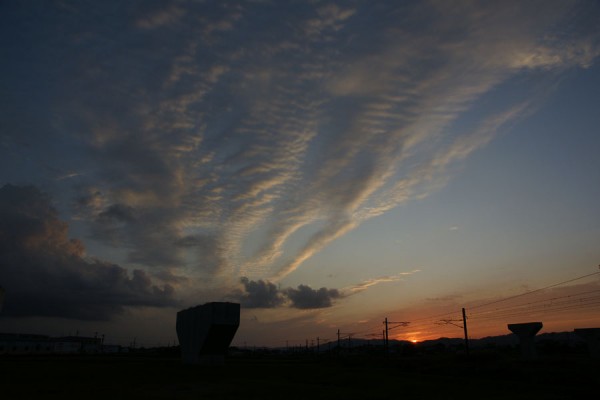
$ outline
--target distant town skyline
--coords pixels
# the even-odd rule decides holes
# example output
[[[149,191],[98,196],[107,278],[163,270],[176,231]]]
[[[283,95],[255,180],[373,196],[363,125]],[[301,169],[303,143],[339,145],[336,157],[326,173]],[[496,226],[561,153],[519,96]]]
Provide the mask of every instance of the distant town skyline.
[[[55,335],[104,333],[111,344],[174,342],[176,311],[213,300],[241,303],[241,325],[233,341],[235,345],[280,346],[316,338],[334,340],[337,330],[360,337],[381,337],[384,320],[410,323],[390,330],[391,338],[416,341],[461,335],[461,309],[466,308],[472,337],[507,334],[507,323],[544,321],[543,333],[598,326],[600,239],[600,113],[600,3],[592,1],[406,2],[328,1],[167,1],[11,1],[0,3],[0,92],[0,286],[5,289],[0,331]],[[541,288],[547,289],[499,303],[495,302]]]

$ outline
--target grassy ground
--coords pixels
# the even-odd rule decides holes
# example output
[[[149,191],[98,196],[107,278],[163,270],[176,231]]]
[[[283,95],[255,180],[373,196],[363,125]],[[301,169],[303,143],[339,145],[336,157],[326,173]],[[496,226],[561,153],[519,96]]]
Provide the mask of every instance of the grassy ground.
[[[479,354],[468,358],[448,355],[401,357],[390,360],[362,357],[328,358],[255,358],[249,357],[229,358],[225,367],[212,368],[182,365],[179,359],[145,355],[69,357],[0,357],[0,399],[122,399],[126,398],[163,399],[429,399],[564,399],[592,398],[588,393],[600,393],[600,380],[597,375],[600,362],[584,357],[563,357],[541,358],[533,362],[523,362],[511,357],[489,354]]]

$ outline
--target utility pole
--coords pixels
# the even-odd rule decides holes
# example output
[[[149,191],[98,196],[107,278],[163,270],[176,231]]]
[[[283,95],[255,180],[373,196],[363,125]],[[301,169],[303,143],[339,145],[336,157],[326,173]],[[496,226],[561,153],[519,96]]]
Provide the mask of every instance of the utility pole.
[[[467,326],[467,320],[466,315],[465,308],[462,308],[463,326],[464,330],[465,342],[465,346],[466,354],[468,357],[469,353],[469,344]]]
[[[388,320],[386,316],[384,323],[385,325],[385,349],[387,355],[389,348],[389,344],[388,327]]]
[[[338,328],[337,333],[337,337],[338,347],[338,351],[339,351],[341,346],[340,339],[340,331]]]
[[[320,348],[320,340],[318,336],[317,338],[317,354],[319,354]]]

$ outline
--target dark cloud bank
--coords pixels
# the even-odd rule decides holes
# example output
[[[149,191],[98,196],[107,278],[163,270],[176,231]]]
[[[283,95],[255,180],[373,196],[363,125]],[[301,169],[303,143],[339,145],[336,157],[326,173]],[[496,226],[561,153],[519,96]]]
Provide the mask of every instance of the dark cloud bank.
[[[0,188],[0,284],[7,292],[3,314],[15,317],[38,316],[58,317],[91,320],[107,320],[124,311],[124,307],[146,306],[161,307],[178,305],[173,287],[167,284],[161,287],[154,285],[148,275],[142,270],[134,270],[131,274],[121,266],[85,256],[85,248],[82,241],[68,238],[68,224],[60,219],[48,196],[33,186],[16,186],[8,184]],[[229,299],[238,301],[246,308],[273,308],[285,306],[300,309],[318,309],[332,306],[335,299],[343,297],[338,290],[325,288],[313,289],[306,285],[281,289],[271,282],[262,280],[254,281],[244,277],[241,281],[244,289],[230,294]],[[103,217],[112,218],[129,215],[128,210],[115,208],[109,210]]]
[[[32,186],[23,187],[7,185],[0,188],[0,284],[7,290],[3,314],[10,316],[45,316],[95,320],[106,320],[123,311],[125,306],[149,306],[160,307],[176,305],[174,289],[170,285],[154,286],[149,276],[143,270],[134,270],[131,276],[125,268],[101,260],[85,258],[85,248],[81,241],[68,238],[68,224],[60,219],[48,196]],[[124,210],[112,210],[116,213]]]
[[[343,297],[341,293],[336,289],[328,289],[324,287],[317,290],[313,289],[306,285],[299,285],[296,289],[292,288],[280,289],[272,282],[260,280],[252,281],[244,277],[240,279],[244,287],[244,291],[233,293],[230,297],[241,303],[244,308],[274,308],[287,305],[294,308],[303,309],[314,309],[331,307],[334,300]]]

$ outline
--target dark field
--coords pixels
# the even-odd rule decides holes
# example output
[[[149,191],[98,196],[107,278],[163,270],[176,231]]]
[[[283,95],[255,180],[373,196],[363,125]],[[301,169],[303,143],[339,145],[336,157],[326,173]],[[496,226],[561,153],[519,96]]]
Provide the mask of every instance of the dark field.
[[[490,354],[476,354],[469,358],[453,355],[436,355],[390,359],[361,357],[333,358],[262,358],[244,357],[228,358],[226,366],[213,368],[183,366],[177,358],[146,355],[108,356],[22,356],[0,357],[0,399],[113,399],[132,398],[159,399],[453,399],[593,399],[600,393],[600,361],[578,356],[553,357],[524,362],[513,357]]]

